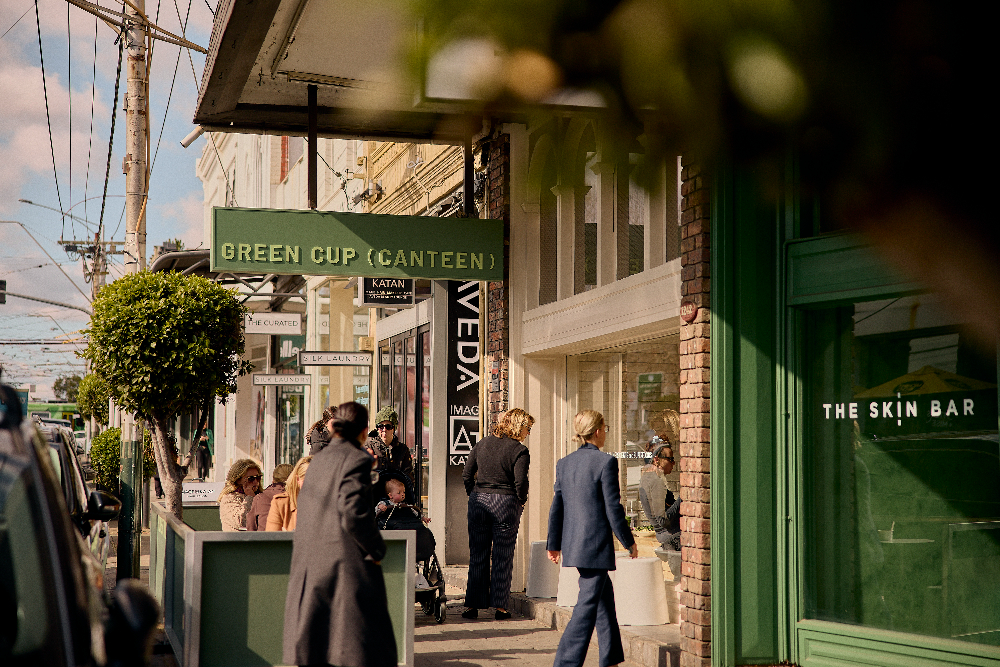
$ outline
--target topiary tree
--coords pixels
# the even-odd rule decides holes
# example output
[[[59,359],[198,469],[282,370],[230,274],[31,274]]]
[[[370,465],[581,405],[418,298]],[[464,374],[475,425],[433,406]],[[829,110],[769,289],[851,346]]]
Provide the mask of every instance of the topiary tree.
[[[110,395],[122,409],[147,422],[152,432],[153,451],[168,510],[182,519],[181,493],[183,480],[194,456],[195,446],[186,452],[178,452],[168,426],[177,415],[193,413],[201,425],[214,399],[225,399],[236,390],[236,378],[249,372],[252,364],[241,359],[245,347],[242,324],[247,309],[237,299],[235,293],[204,278],[173,273],[144,272],[125,276],[103,288],[94,301],[90,328],[85,331],[90,340],[82,356],[90,361],[93,372],[108,380]],[[197,444],[202,430],[200,426],[191,443]]]
[[[88,373],[80,382],[77,397],[77,406],[80,413],[87,420],[95,418],[97,422],[106,427],[109,422],[109,410],[110,388],[106,380],[94,373]]]
[[[120,485],[121,429],[111,427],[93,438],[90,453],[90,462],[96,474],[98,485],[113,493],[118,494]],[[156,465],[153,450],[151,433],[149,429],[144,429],[143,442],[143,478],[148,479],[154,476],[156,469]]]

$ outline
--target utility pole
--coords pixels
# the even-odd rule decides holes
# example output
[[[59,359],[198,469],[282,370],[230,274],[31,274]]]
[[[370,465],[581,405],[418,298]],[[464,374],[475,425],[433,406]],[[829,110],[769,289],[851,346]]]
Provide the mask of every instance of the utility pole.
[[[145,255],[146,237],[145,224],[147,163],[147,34],[143,0],[132,0],[125,5],[125,47],[127,59],[125,106],[125,155],[123,165],[126,181],[125,222],[126,226],[124,260],[126,274],[136,274],[145,269]],[[117,580],[140,577],[140,542],[142,526],[143,439],[132,415],[123,411],[121,431],[121,464],[120,483],[122,495],[122,509],[118,519]]]

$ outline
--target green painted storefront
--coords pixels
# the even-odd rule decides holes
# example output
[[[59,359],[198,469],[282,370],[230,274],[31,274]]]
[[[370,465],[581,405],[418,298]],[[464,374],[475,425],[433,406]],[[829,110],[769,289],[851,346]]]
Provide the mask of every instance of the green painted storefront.
[[[997,438],[997,359],[968,343],[958,320],[923,287],[894,275],[862,240],[845,233],[818,233],[816,205],[791,198],[778,204],[765,202],[753,174],[726,167],[717,172],[712,203],[712,412],[711,416],[712,558],[712,663],[722,666],[787,662],[805,666],[1000,665],[1000,449]]]

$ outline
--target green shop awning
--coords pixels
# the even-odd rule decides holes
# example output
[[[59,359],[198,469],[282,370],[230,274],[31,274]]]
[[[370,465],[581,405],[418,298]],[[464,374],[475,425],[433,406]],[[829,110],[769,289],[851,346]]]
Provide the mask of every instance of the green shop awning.
[[[409,216],[304,210],[217,208],[213,210],[211,237],[211,270],[220,271],[280,274],[413,278],[487,281],[503,279],[503,222],[498,220]]]

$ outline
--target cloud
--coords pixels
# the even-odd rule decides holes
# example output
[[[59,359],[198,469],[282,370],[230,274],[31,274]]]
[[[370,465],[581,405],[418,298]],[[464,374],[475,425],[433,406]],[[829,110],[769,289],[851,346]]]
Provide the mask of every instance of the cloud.
[[[205,211],[203,198],[199,192],[190,192],[184,197],[165,204],[155,206],[156,213],[161,217],[167,228],[168,239],[178,237],[182,239],[186,248],[191,249],[208,246],[204,241],[204,225]],[[161,239],[148,238],[148,243],[150,247],[154,244],[158,245],[167,238]]]

